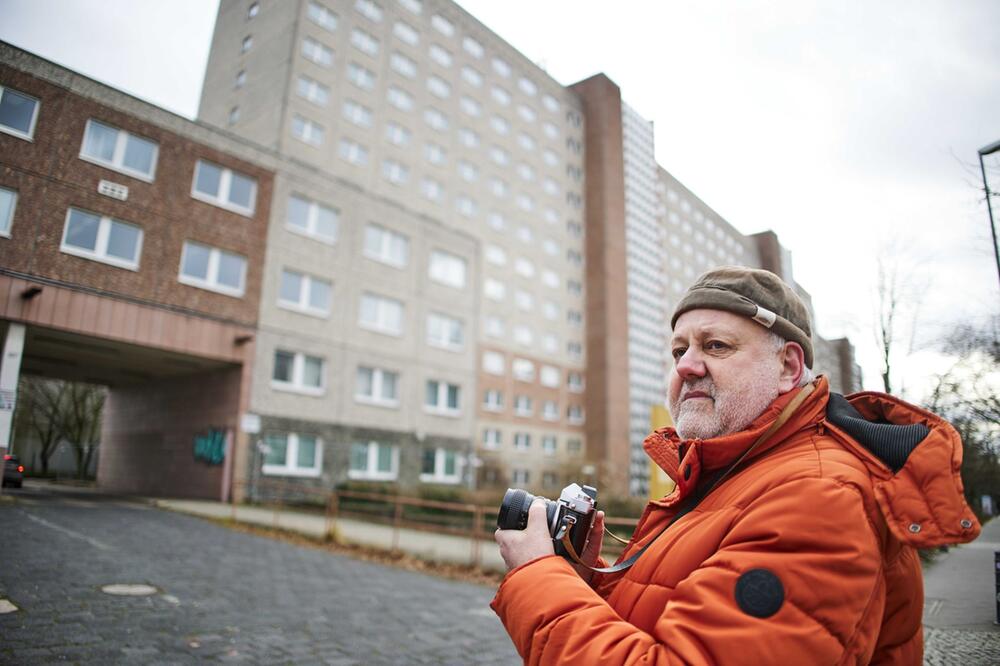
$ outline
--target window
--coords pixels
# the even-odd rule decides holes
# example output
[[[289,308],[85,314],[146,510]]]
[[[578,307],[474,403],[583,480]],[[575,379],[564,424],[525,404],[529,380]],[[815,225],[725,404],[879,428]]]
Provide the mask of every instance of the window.
[[[351,44],[362,52],[367,54],[373,57],[378,55],[379,47],[379,43],[377,39],[365,31],[358,28],[354,28],[351,33],[350,40]]]
[[[408,78],[414,78],[417,73],[417,65],[413,60],[395,51],[390,57],[390,67],[395,71]]]
[[[547,166],[552,167],[558,166],[559,161],[558,156],[553,151],[546,149],[543,153],[543,159]]]
[[[429,49],[429,54],[432,60],[441,66],[447,68],[451,67],[453,60],[452,54],[442,47],[436,44],[432,44]]]
[[[245,54],[251,49],[253,44],[253,40],[252,36],[248,35],[249,36],[245,36],[241,43],[241,53]]]
[[[500,198],[504,198],[508,196],[510,192],[509,184],[505,181],[498,178],[491,178],[489,184],[490,190],[493,195]]]
[[[482,363],[482,368],[484,372],[495,375],[503,375],[505,372],[505,359],[503,354],[499,352],[489,351],[483,352]]]
[[[535,181],[535,171],[531,166],[525,163],[520,163],[517,167],[517,173],[523,180],[531,182]],[[518,198],[518,205],[523,209],[527,211],[532,210],[534,206],[533,201],[530,196],[522,194]]]
[[[581,312],[576,310],[567,310],[567,322],[571,325],[577,327],[582,326],[583,322],[583,317]]]
[[[555,366],[543,365],[540,370],[540,383],[544,386],[552,388],[558,388],[560,384],[560,371]]]
[[[493,450],[499,449],[502,445],[502,432],[498,429],[484,429],[483,434],[483,448]]]
[[[514,442],[514,450],[523,451],[530,449],[531,437],[529,433],[518,432],[520,433],[515,433]]]
[[[449,126],[449,121],[446,115],[439,110],[432,107],[425,110],[424,113],[424,119],[427,125],[433,129],[439,131],[446,131]]]
[[[543,314],[546,319],[554,321],[559,318],[559,306],[554,302],[546,300],[543,304]]]
[[[363,293],[360,302],[359,325],[364,328],[384,334],[398,336],[402,335],[403,319],[403,303],[395,299],[370,293]]]
[[[583,424],[585,420],[584,415],[583,407],[578,405],[571,405],[568,409],[567,415],[570,424],[575,425]]]
[[[544,471],[542,477],[542,483],[543,487],[558,487],[558,476],[556,472]],[[543,447],[544,445],[544,439],[543,441]]]
[[[466,96],[462,96],[459,103],[462,111],[468,115],[474,117],[480,116],[482,112],[482,106],[475,100]]]
[[[443,99],[447,99],[450,95],[451,89],[449,84],[439,77],[431,76],[427,80],[427,90],[437,97]]]
[[[278,302],[280,306],[310,314],[324,317],[330,314],[332,285],[329,281],[287,269],[282,269]]]
[[[154,178],[159,144],[89,118],[86,127],[80,154],[81,159],[87,160],[146,181],[151,182]]]
[[[399,373],[375,367],[358,366],[356,376],[355,400],[358,402],[389,407],[399,406]]]
[[[534,415],[533,402],[530,397],[522,395],[515,396],[515,402],[514,406],[515,410],[515,415],[522,417],[530,417]]]
[[[436,282],[456,288],[464,288],[466,280],[466,263],[465,259],[444,251],[436,250],[431,253],[429,268],[429,277]]]
[[[352,62],[348,64],[347,73],[347,78],[352,84],[364,90],[371,90],[374,86],[376,78],[375,74],[370,70],[356,63]]]
[[[582,374],[575,372],[569,372],[567,380],[568,389],[572,392],[579,393],[583,391],[584,387],[584,382]]]
[[[542,283],[546,286],[552,288],[558,288],[560,285],[560,281],[559,277],[555,272],[548,269],[542,270]]]
[[[255,208],[256,180],[240,173],[203,160],[197,160],[192,187],[192,197],[247,216],[252,216]]]
[[[12,89],[0,86],[0,131],[28,140],[32,140],[38,113],[39,101],[32,97]]]
[[[407,237],[396,232],[374,224],[368,224],[365,228],[364,255],[369,258],[399,268],[405,267],[408,262],[409,241]]]
[[[523,258],[517,258],[515,262],[514,269],[517,274],[527,278],[532,278],[535,274],[535,268],[533,263],[527,259]]]
[[[357,166],[362,166],[367,164],[368,158],[368,150],[363,146],[355,142],[345,138],[340,140],[338,151],[339,156],[346,161]]]
[[[498,412],[503,411],[503,395],[502,391],[495,389],[489,389],[484,392],[483,405],[483,409],[487,411]]]
[[[513,332],[514,334],[514,340],[519,344],[526,347],[530,347],[533,343],[533,333],[531,329],[526,326],[521,325],[515,327]]]
[[[14,212],[16,207],[17,195],[16,191],[0,187],[0,236],[10,237]]]
[[[554,180],[550,178],[546,178],[543,182],[543,189],[545,193],[551,196],[556,196],[559,192],[558,184]]]
[[[402,111],[408,111],[412,110],[414,103],[413,98],[410,94],[399,88],[391,86],[387,89],[386,99],[389,104]]]
[[[496,102],[504,106],[509,105],[511,98],[509,93],[504,89],[500,87],[493,87],[491,90],[491,95]]]
[[[263,474],[282,476],[319,477],[322,470],[322,441],[314,435],[290,433],[278,435],[270,434],[265,437],[266,453],[262,468]]]
[[[530,360],[519,358],[515,358],[512,363],[512,374],[516,380],[529,382],[534,380],[535,376],[535,370],[534,363]]]
[[[478,178],[478,170],[475,165],[464,160],[459,160],[457,167],[458,175],[464,180],[468,182],[475,182]]]
[[[295,114],[293,115],[291,128],[292,134],[296,139],[315,146],[322,145],[324,134],[324,128],[315,122]]]
[[[490,147],[489,154],[491,159],[497,164],[501,166],[506,166],[510,160],[510,156],[508,152],[498,146],[494,145]]]
[[[460,482],[460,477],[458,469],[458,455],[456,451],[442,448],[425,448],[423,452],[420,480],[424,482],[446,483],[453,484]]]
[[[575,438],[571,439],[568,439],[566,444],[567,452],[575,455],[579,454],[582,450],[582,440]]]
[[[331,49],[308,37],[303,40],[301,53],[303,57],[323,67],[331,67],[333,63],[334,54]]]
[[[567,261],[577,266],[581,265],[583,260],[581,253],[575,250],[569,249],[571,250],[567,250]]]
[[[560,107],[559,103],[555,98],[547,94],[542,96],[542,101],[543,105],[546,110],[552,113],[558,113]]]
[[[524,133],[520,133],[517,138],[519,146],[524,150],[529,152],[534,150],[536,146],[536,142],[534,138],[529,135]]]
[[[182,252],[179,281],[185,284],[239,297],[243,296],[246,271],[246,258],[237,254],[191,241],[185,241]]]
[[[510,125],[507,120],[500,116],[492,116],[490,119],[490,126],[495,132],[501,135],[507,135],[510,130]]]
[[[382,8],[370,0],[356,0],[355,5],[355,9],[364,16],[374,22],[380,22],[382,19]]]
[[[581,295],[583,290],[582,283],[576,280],[567,280],[567,289],[569,293],[576,295]]]
[[[461,320],[445,315],[437,313],[429,313],[427,319],[427,345],[453,351],[460,351],[463,347],[464,342],[463,325]]]
[[[507,226],[506,220],[502,214],[497,212],[491,212],[487,217],[487,224],[493,229],[498,232],[504,232]]]
[[[455,31],[454,25],[448,20],[439,14],[435,14],[431,19],[431,25],[441,33],[446,36],[453,36]]]
[[[518,289],[515,293],[515,304],[517,308],[523,311],[528,312],[532,311],[534,307],[534,297],[528,292]]]
[[[444,148],[438,144],[432,143],[427,143],[425,146],[425,158],[430,163],[439,166],[444,165],[446,161],[446,152]]]
[[[272,376],[272,387],[279,390],[297,392],[317,396],[323,394],[325,386],[325,361],[321,358],[302,353],[276,349],[274,357],[274,364]]]
[[[426,411],[444,415],[457,416],[460,412],[460,387],[456,384],[435,380],[428,380],[426,384],[425,399],[425,407]]]
[[[582,344],[578,342],[572,341],[567,343],[567,354],[575,360],[580,360],[583,356],[583,351]]]
[[[528,79],[523,77],[518,80],[518,87],[521,91],[527,95],[531,96],[535,96],[537,92],[537,87],[535,83]]]
[[[299,76],[296,83],[296,91],[297,95],[318,106],[323,107],[327,106],[330,94],[330,89],[311,78],[304,76]]]
[[[505,325],[502,318],[494,316],[488,316],[485,321],[485,332],[487,336],[495,338],[502,338],[505,334]]]
[[[486,261],[495,265],[502,266],[506,264],[507,260],[506,252],[500,247],[492,244],[487,244],[484,249],[484,255]]]
[[[462,45],[464,50],[475,58],[481,58],[484,54],[484,47],[476,40],[467,36],[462,39]]]
[[[307,14],[309,20],[329,31],[334,31],[337,25],[337,16],[325,6],[315,1],[310,1],[308,5]]]
[[[248,7],[247,19],[250,20],[256,17],[259,13],[260,7],[258,2],[254,2]]]
[[[481,86],[483,81],[483,76],[478,70],[464,65],[461,69],[461,78],[467,83],[477,88]]]
[[[394,480],[398,477],[399,457],[399,447],[384,443],[374,441],[365,443],[353,443],[351,450],[348,477],[352,479],[359,479],[377,481],[389,481]]]
[[[411,139],[411,131],[391,121],[386,124],[385,135],[386,140],[391,143],[398,146],[404,146],[408,145]]]
[[[522,105],[518,105],[517,112],[521,119],[528,123],[534,123],[537,117],[535,111],[529,107]]]
[[[288,199],[286,223],[286,227],[293,231],[312,237],[325,242],[331,243],[336,242],[339,217],[339,211],[325,205],[308,199],[298,194],[292,194]]]
[[[234,87],[238,89],[243,87],[245,85],[247,77],[245,70],[240,70],[237,74],[235,78]]]
[[[555,335],[550,333],[542,336],[542,348],[546,353],[553,354],[558,353],[559,345],[558,337]]]
[[[559,419],[559,409],[556,401],[546,400],[543,404],[542,417],[544,420],[551,421],[555,421]]]
[[[405,184],[408,180],[409,171],[406,166],[394,160],[387,159],[382,162],[382,173],[384,178],[390,182],[399,185]]]
[[[69,208],[60,249],[65,253],[132,270],[138,269],[143,237],[143,230],[137,226],[74,208]],[[10,195],[1,199],[8,199],[4,210],[0,207],[0,213],[7,217],[4,231],[9,230],[9,216],[13,212],[14,194],[11,190],[0,190]]]
[[[550,435],[542,437],[542,447],[543,453],[547,456],[554,456],[557,448],[557,441],[555,436]],[[558,418],[557,414],[556,418]]]
[[[513,469],[511,473],[511,483],[515,486],[525,486],[529,485],[530,474],[528,470],[519,468],[517,469]]]
[[[545,253],[551,256],[555,256],[559,254],[559,246],[554,240],[546,238],[543,242],[543,249]]]
[[[534,239],[534,235],[530,227],[524,226],[520,226],[518,229],[516,234],[518,239],[522,242],[528,244],[533,243]]]
[[[461,144],[468,148],[474,148],[478,147],[480,140],[478,134],[473,130],[466,128],[461,128],[458,132],[458,137]]]
[[[553,140],[557,139],[559,135],[559,131],[557,127],[553,123],[549,122],[544,122],[542,128],[543,126],[543,132],[547,138]]]
[[[419,15],[422,10],[422,5],[421,0],[398,0],[399,4],[412,13]]]
[[[408,44],[415,46],[419,43],[419,34],[413,27],[406,23],[398,20],[394,25],[393,30],[393,34],[401,40]]]
[[[495,301],[501,301],[505,298],[506,288],[503,282],[492,278],[487,278],[484,282],[484,296]]]
[[[492,67],[496,73],[505,78],[510,76],[511,72],[511,67],[507,62],[499,58],[494,58],[492,61]]]
[[[343,118],[360,127],[367,128],[371,127],[373,118],[372,110],[351,100],[346,100],[342,107],[342,114]]]
[[[440,182],[430,178],[424,178],[421,182],[420,187],[422,195],[429,200],[437,202],[443,198],[444,191],[443,186]]]

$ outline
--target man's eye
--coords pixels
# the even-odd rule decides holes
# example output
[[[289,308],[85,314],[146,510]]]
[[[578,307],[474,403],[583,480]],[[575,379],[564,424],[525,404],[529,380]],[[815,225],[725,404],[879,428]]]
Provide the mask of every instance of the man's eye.
[[[722,342],[714,340],[710,340],[705,345],[705,349],[710,350],[723,350],[728,348],[728,345]]]
[[[672,356],[674,360],[678,360],[685,352],[687,348],[674,348],[672,351]]]

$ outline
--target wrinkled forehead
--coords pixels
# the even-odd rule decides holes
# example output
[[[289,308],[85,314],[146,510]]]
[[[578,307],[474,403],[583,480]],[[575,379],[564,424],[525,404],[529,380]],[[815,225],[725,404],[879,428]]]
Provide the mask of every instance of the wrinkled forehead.
[[[681,341],[708,335],[721,335],[743,339],[759,337],[764,338],[767,330],[749,318],[726,311],[711,309],[695,309],[686,312],[677,319],[671,339],[673,341]]]

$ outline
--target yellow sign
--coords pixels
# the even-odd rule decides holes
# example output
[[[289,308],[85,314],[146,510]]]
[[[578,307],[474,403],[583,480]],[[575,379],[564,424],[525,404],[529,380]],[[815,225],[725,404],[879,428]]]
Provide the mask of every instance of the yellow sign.
[[[659,499],[671,493],[676,485],[656,463],[650,460],[649,465],[649,499]],[[658,404],[651,407],[650,425],[652,430],[674,425],[666,407]]]

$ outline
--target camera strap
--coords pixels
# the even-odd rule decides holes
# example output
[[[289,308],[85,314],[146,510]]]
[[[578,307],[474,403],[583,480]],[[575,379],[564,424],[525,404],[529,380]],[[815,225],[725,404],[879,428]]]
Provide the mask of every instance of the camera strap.
[[[593,572],[607,574],[617,573],[630,568],[649,547],[678,520],[689,513],[726,477],[747,459],[749,455],[783,426],[815,389],[815,383],[809,383],[803,387],[798,394],[783,410],[767,430],[731,465],[723,470],[719,470],[703,483],[700,490],[695,492],[669,521],[666,526],[643,547],[627,559],[609,567],[592,567],[583,562],[577,553],[569,537],[569,530],[564,530],[561,538],[561,542],[572,560]]]

